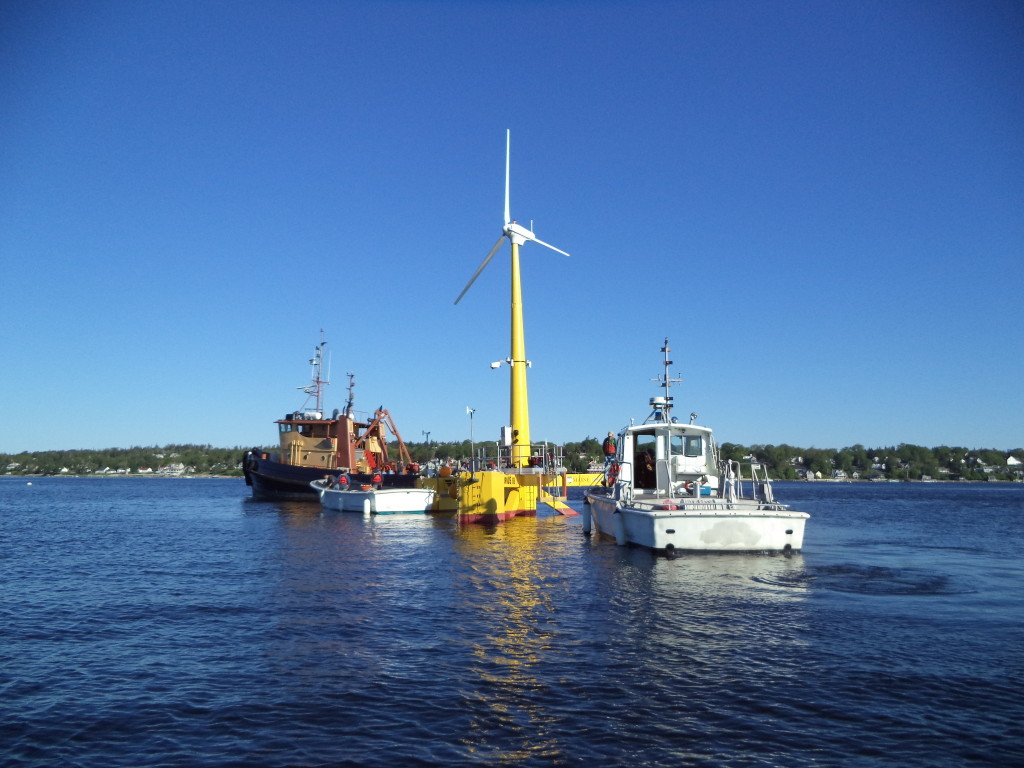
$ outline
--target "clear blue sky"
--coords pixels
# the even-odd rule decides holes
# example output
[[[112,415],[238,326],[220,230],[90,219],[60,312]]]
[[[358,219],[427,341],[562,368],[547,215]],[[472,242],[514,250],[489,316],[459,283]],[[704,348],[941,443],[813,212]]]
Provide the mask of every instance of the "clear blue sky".
[[[508,419],[508,370],[488,367],[508,354],[509,259],[507,245],[458,306],[452,302],[502,230],[505,128],[512,129],[512,215],[572,258],[527,244],[523,264],[533,437],[561,442],[595,436],[646,416],[665,335],[684,384],[674,392],[681,413],[695,410],[723,441],[822,447],[906,443],[1011,449],[1024,445],[1024,266],[1024,4],[1013,0],[811,2],[91,2],[8,0],[0,5],[0,452],[181,443],[246,446],[276,442],[273,420],[302,405],[310,355],[323,327],[333,354],[329,409],[345,402],[345,371],[356,372],[356,409],[389,408],[407,440],[468,438],[470,405],[476,441],[494,440]]]

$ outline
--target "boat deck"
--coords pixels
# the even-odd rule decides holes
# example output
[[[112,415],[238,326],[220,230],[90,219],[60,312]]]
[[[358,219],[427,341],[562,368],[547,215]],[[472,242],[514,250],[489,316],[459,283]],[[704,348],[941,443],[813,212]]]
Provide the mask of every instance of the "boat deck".
[[[641,492],[633,494],[631,498],[622,501],[623,506],[636,510],[655,513],[661,512],[678,514],[685,513],[724,515],[748,515],[760,513],[767,515],[774,515],[791,511],[788,505],[779,503],[747,498],[737,498],[733,500],[716,496],[710,497],[677,496],[670,497],[654,492]],[[804,513],[791,512],[796,516]],[[599,494],[606,497],[611,494]]]

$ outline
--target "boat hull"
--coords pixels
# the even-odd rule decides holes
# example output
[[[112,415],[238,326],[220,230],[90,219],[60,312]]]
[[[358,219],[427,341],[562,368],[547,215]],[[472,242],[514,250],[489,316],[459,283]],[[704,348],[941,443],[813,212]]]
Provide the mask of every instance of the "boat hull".
[[[784,505],[745,500],[728,502],[724,499],[664,499],[653,503],[623,504],[608,494],[587,492],[591,527],[596,532],[614,539],[619,545],[634,544],[658,550],[731,552],[788,552],[802,550],[805,522],[810,515],[788,509]]]
[[[364,490],[354,489],[341,490],[321,488],[315,483],[311,486],[317,494],[324,508],[346,512],[354,512],[374,514],[402,514],[417,513],[422,514],[428,511],[433,504],[435,492],[428,488],[388,488]]]
[[[262,500],[295,501],[318,501],[318,492],[309,484],[314,481],[323,479],[325,472],[322,468],[285,464],[266,455],[251,451],[244,458],[243,465],[246,483],[252,487],[252,495],[254,499]],[[383,475],[384,487],[412,487],[418,479],[416,475]],[[353,482],[371,482],[371,476],[367,475],[351,474]]]

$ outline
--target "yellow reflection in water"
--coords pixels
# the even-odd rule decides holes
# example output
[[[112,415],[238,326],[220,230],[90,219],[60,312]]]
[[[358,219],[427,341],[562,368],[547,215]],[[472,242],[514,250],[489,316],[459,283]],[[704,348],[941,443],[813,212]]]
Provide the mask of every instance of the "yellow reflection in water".
[[[475,687],[466,694],[471,711],[470,726],[462,741],[474,755],[495,763],[518,763],[528,759],[560,757],[560,752],[551,728],[553,721],[546,684],[541,683],[534,671],[541,662],[557,661],[555,612],[549,589],[563,589],[545,558],[545,542],[541,541],[541,528],[552,523],[534,518],[517,518],[496,526],[464,525],[459,528],[455,546],[470,567],[462,572],[466,581],[456,585],[464,600],[471,601],[480,608],[479,624],[488,634],[469,638]]]

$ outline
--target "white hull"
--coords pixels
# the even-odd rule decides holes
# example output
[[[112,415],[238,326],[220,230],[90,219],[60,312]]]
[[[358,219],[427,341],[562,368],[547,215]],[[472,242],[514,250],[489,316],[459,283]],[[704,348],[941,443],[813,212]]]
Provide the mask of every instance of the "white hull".
[[[587,493],[594,532],[613,538],[620,545],[635,544],[657,550],[757,552],[762,551],[797,551],[802,549],[805,522],[809,515],[788,509],[785,505],[740,499],[729,502],[722,498],[700,499],[661,499],[621,504],[609,495]]]
[[[347,512],[358,512],[379,514],[422,513],[428,512],[434,502],[435,490],[427,488],[393,488],[364,490],[354,489],[345,490],[333,489],[325,489],[316,481],[310,485],[319,493],[322,507]]]

